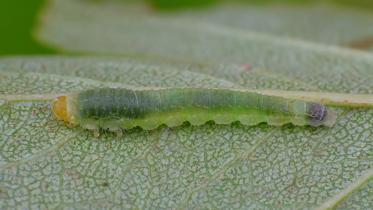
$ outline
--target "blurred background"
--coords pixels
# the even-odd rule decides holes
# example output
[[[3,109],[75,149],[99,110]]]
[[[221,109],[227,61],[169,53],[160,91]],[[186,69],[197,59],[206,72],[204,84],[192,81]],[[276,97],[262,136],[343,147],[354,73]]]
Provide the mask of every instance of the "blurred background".
[[[47,1],[45,0],[0,0],[0,55],[49,54],[54,54],[58,52],[55,49],[47,47],[42,44],[37,42],[32,35],[35,26],[37,21],[39,12]],[[267,4],[281,4],[288,5],[293,4],[297,5],[311,4],[323,2],[331,3],[346,7],[361,9],[365,12],[373,12],[373,1],[369,0],[232,0],[245,4]],[[175,12],[186,9],[203,9],[222,2],[218,0],[144,0],[151,9],[162,12]],[[85,0],[88,1],[95,1],[99,2],[104,0]],[[129,1],[127,0],[115,0],[118,1]]]
[[[40,54],[53,53],[56,51],[42,46],[35,41],[32,36],[32,31],[36,21],[39,9],[42,7],[45,2],[44,0],[1,0],[0,3],[0,55],[28,54]]]

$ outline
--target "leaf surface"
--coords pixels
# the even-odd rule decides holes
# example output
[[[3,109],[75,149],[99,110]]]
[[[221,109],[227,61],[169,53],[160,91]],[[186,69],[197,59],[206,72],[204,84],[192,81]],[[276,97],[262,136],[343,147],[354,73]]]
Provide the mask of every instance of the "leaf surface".
[[[52,118],[49,101],[7,102],[3,100],[1,104],[0,133],[0,190],[2,208],[58,208],[62,207],[83,208],[237,208],[267,209],[312,208],[321,205],[360,179],[372,166],[372,136],[373,112],[369,109],[337,109],[339,117],[336,126],[332,128],[316,128],[287,126],[274,127],[263,124],[257,126],[223,125],[184,126],[171,129],[163,127],[150,132],[137,129],[127,132],[123,138],[107,133],[96,139],[91,132],[68,127]],[[168,86],[238,87],[233,82],[161,64],[147,64],[130,60],[102,58],[39,57],[33,58],[17,57],[0,59],[0,95],[29,94],[53,94],[104,86],[113,82],[142,86],[147,81],[154,86]],[[346,202],[336,202],[341,208],[362,207],[372,203],[370,183],[352,191]],[[277,81],[262,77],[258,85],[268,82],[269,86]]]

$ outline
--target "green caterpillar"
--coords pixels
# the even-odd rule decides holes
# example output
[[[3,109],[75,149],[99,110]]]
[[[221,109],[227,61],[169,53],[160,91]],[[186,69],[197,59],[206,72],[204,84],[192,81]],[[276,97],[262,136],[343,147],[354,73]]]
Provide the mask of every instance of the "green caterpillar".
[[[242,90],[224,89],[192,88],[139,89],[109,88],[93,89],[58,97],[54,100],[52,108],[54,113],[57,118],[74,125],[79,125],[89,130],[107,129],[111,131],[117,131],[139,127],[148,130],[154,129],[163,124],[172,127],[181,125],[187,121],[194,125],[200,125],[212,120],[218,124],[229,124],[238,121],[246,125],[254,125],[263,122],[273,125],[280,125],[291,123],[295,125],[326,126],[332,126],[335,122],[336,116],[335,112],[320,104],[265,95]]]

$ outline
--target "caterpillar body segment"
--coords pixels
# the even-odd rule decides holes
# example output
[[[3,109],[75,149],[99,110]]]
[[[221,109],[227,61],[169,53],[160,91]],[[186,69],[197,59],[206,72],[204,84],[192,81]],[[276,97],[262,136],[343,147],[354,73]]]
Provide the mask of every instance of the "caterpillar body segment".
[[[170,127],[178,126],[187,121],[194,125],[200,125],[212,120],[219,124],[229,124],[238,121],[246,125],[254,125],[263,122],[273,125],[283,125],[289,123],[296,125],[324,126],[332,126],[335,122],[336,114],[331,110],[320,104],[259,94],[254,92],[246,92],[242,90],[224,89],[190,88],[144,89],[100,88],[64,95],[55,99],[52,106],[53,112],[58,119],[74,125],[78,125],[91,130],[97,130],[101,128],[116,131],[138,127],[148,130],[154,129],[164,124]]]

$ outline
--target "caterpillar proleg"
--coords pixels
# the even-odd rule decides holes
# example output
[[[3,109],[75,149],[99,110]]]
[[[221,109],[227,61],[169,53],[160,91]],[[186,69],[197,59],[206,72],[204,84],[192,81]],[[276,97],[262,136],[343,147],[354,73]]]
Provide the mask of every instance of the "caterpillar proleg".
[[[57,119],[92,130],[105,129],[116,131],[138,127],[148,130],[154,129],[163,124],[172,127],[181,125],[187,121],[194,125],[200,125],[211,120],[218,124],[229,124],[238,121],[245,125],[254,125],[263,122],[273,125],[282,125],[290,123],[301,126],[305,125],[314,126],[331,126],[335,123],[336,115],[334,111],[321,104],[266,95],[242,90],[226,89],[192,88],[136,89],[114,88],[98,88],[60,96],[55,99],[52,104],[52,110]]]

